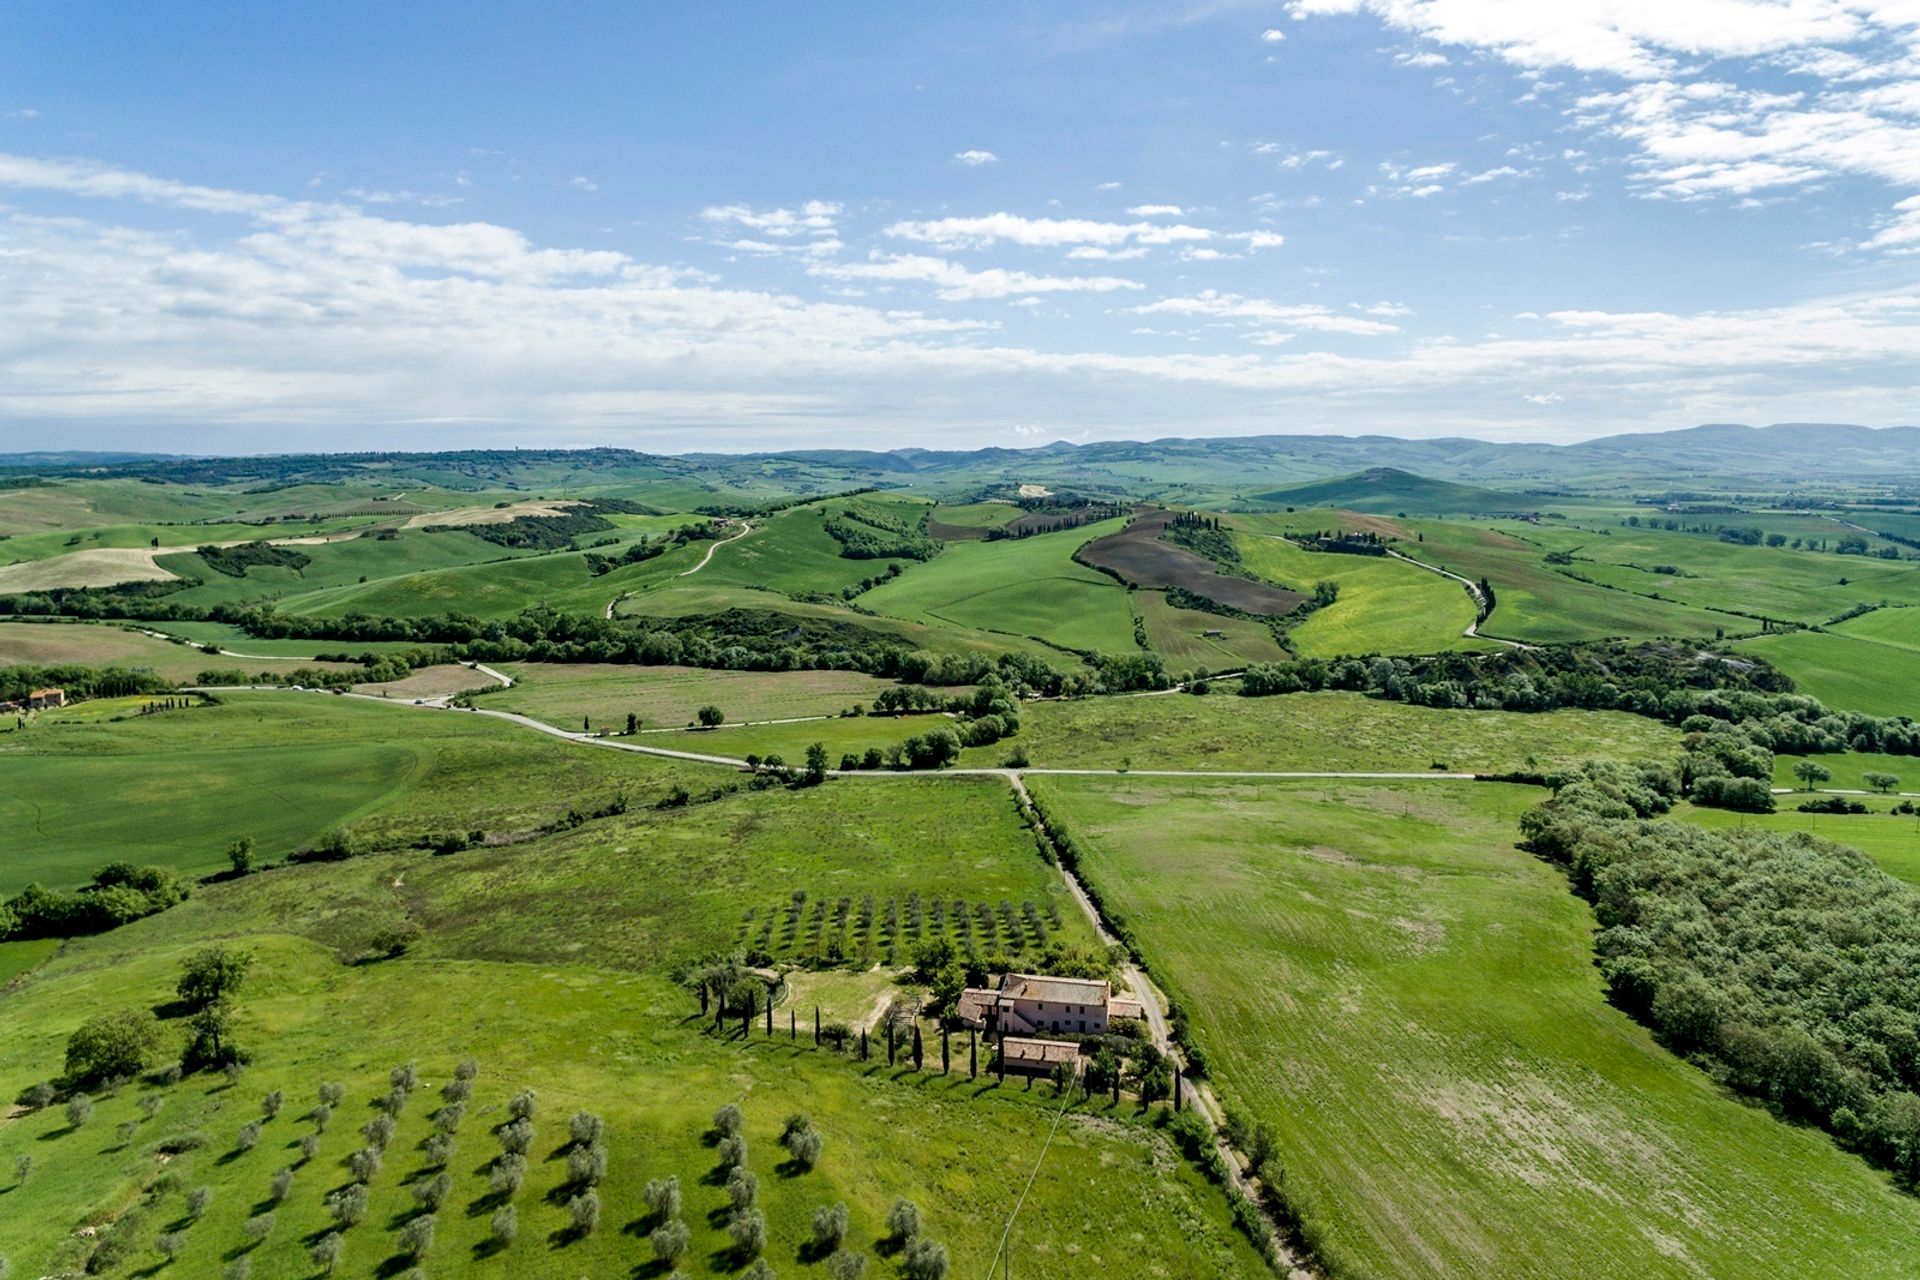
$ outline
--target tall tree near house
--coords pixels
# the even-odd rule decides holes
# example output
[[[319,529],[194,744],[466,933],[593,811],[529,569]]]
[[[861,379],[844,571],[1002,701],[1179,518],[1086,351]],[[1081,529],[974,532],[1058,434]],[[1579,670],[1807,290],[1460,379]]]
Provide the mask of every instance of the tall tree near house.
[[[969,1080],[977,1079],[977,1040],[974,1030],[969,1028]]]
[[[949,1028],[943,1023],[942,1027],[941,1052],[941,1072],[943,1076],[949,1073]]]
[[[920,1071],[923,1067],[923,1043],[920,1028],[917,1022],[913,1025],[913,1036],[911,1050],[915,1070]]]

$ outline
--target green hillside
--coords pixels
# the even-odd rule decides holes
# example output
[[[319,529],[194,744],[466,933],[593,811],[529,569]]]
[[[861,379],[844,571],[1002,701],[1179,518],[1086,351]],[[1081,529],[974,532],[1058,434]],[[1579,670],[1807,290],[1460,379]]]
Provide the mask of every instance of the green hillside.
[[[1249,502],[1267,506],[1326,507],[1371,513],[1437,514],[1507,512],[1532,508],[1534,503],[1525,496],[1429,478],[1393,467],[1375,467],[1349,475],[1280,488],[1250,496]]]

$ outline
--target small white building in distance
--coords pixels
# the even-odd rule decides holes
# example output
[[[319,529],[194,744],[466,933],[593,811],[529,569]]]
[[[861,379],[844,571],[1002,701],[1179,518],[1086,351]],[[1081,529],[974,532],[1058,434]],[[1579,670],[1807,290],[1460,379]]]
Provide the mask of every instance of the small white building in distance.
[[[1105,1034],[1114,1018],[1140,1018],[1144,1012],[1138,999],[1113,995],[1109,981],[1010,973],[1004,977],[999,988],[969,988],[961,992],[955,1014],[964,1025],[1005,1035],[1029,1037],[1045,1033]]]

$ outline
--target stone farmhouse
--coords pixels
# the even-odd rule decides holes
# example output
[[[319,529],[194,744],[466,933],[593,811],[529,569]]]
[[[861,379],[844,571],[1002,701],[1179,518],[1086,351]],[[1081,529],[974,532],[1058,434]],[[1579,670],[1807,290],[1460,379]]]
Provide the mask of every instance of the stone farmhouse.
[[[65,707],[66,703],[64,690],[59,688],[47,688],[30,692],[27,701],[28,709],[37,710]]]
[[[1138,999],[1114,995],[1108,981],[1009,973],[1003,977],[999,988],[969,988],[963,991],[956,1005],[957,1018],[969,1027],[1007,1036],[1028,1037],[1050,1033],[1105,1034],[1114,1018],[1140,1018],[1144,1012]]]

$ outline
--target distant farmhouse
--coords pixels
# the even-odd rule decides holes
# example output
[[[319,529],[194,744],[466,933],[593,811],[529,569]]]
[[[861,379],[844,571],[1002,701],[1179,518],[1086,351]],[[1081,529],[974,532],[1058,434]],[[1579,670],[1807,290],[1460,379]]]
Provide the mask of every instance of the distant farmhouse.
[[[27,701],[27,706],[31,711],[64,707],[66,703],[65,690],[58,688],[47,688],[30,692]]]
[[[958,999],[956,1011],[959,1020],[969,1027],[1015,1037],[1030,1037],[1046,1033],[1105,1034],[1114,1018],[1140,1018],[1144,1011],[1138,999],[1114,995],[1108,981],[1007,973],[999,988],[967,988]]]

